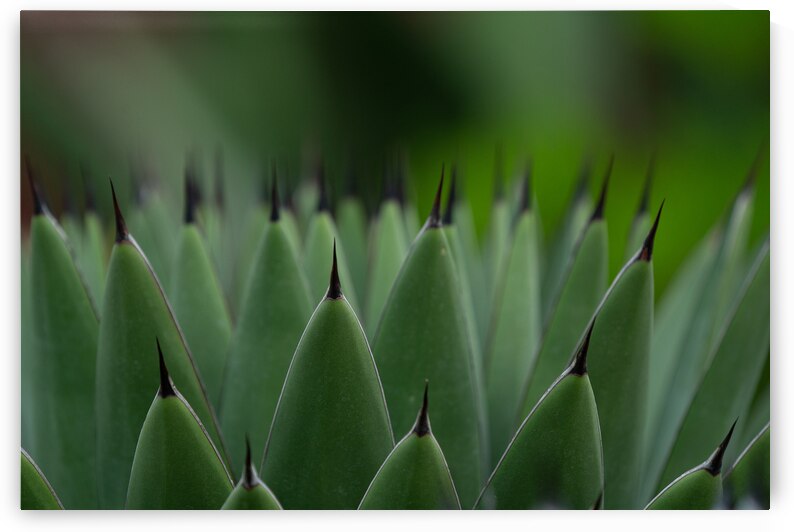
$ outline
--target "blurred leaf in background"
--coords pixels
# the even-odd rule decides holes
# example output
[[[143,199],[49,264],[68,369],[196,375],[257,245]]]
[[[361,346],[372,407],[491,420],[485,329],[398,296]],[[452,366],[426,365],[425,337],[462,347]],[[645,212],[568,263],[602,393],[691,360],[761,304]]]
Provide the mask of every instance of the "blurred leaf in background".
[[[657,296],[663,290],[677,266],[727,208],[760,148],[766,162],[769,127],[769,13],[765,11],[638,12],[274,13],[21,12],[21,150],[36,161],[55,214],[66,209],[66,189],[80,199],[80,165],[90,169],[94,190],[105,190],[108,175],[114,179],[125,202],[133,197],[135,168],[149,168],[145,177],[169,205],[179,206],[184,155],[194,149],[209,191],[213,151],[223,146],[230,226],[243,228],[245,213],[254,206],[264,169],[276,160],[285,171],[288,191],[322,157],[334,197],[341,197],[343,179],[354,166],[369,213],[376,209],[384,165],[397,152],[407,155],[410,198],[422,214],[428,212],[440,162],[457,163],[480,236],[487,226],[493,190],[494,147],[501,145],[508,179],[516,179],[529,156],[533,161],[535,189],[546,238],[557,229],[584,157],[591,156],[598,167],[614,152],[615,162],[606,213],[610,227],[610,278],[617,273],[651,153],[657,154],[651,206],[666,198],[665,231],[659,234],[655,263]],[[769,228],[769,167],[765,162],[760,168],[750,244],[756,243]],[[26,232],[31,205],[23,186],[22,230]],[[100,215],[110,224],[110,205],[99,202]]]

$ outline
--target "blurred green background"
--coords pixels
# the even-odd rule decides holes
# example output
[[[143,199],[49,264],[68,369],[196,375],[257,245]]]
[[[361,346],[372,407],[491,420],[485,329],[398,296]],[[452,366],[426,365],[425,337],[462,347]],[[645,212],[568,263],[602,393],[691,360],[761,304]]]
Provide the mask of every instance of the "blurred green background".
[[[650,209],[667,200],[654,254],[658,293],[686,254],[727,210],[760,148],[762,159],[752,238],[757,241],[769,231],[769,12],[663,12],[338,13],[171,13],[21,12],[21,153],[30,155],[53,212],[82,207],[85,174],[98,196],[98,208],[109,223],[111,213],[107,177],[112,177],[125,203],[132,200],[131,176],[155,182],[174,206],[181,206],[183,168],[188,151],[198,155],[206,184],[211,179],[215,150],[223,149],[230,217],[239,216],[253,203],[272,162],[293,182],[308,176],[321,157],[336,197],[352,171],[365,183],[362,192],[374,209],[384,172],[399,157],[407,162],[411,193],[423,214],[428,211],[442,162],[457,165],[480,232],[486,227],[494,186],[495,153],[500,146],[506,177],[517,178],[531,157],[536,195],[547,236],[553,234],[573,190],[581,162],[591,156],[596,166],[590,189],[595,197],[609,154],[616,155],[606,211],[610,232],[612,273],[620,267],[626,235],[637,204],[651,153],[658,155]],[[22,187],[22,228],[25,232],[31,204],[26,185]]]

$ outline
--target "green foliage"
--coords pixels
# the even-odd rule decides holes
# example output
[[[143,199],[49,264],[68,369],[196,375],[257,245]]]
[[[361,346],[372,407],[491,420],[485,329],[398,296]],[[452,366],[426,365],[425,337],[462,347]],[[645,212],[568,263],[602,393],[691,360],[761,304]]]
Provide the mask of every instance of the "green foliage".
[[[97,316],[62,232],[53,218],[46,211],[35,216],[31,222],[30,277],[30,323],[29,380],[23,384],[30,390],[30,413],[29,440],[25,444],[44,470],[66,506],[72,508],[95,508],[97,503],[96,478],[96,419],[93,414],[95,396],[97,339],[99,328]]]
[[[259,202],[249,212],[216,202],[196,205],[196,223],[178,223],[165,191],[149,191],[131,212],[131,235],[116,204],[116,243],[110,249],[111,224],[92,213],[64,218],[70,239],[39,202],[22,249],[22,444],[39,463],[22,451],[21,488],[22,508],[100,508],[325,509],[751,508],[769,506],[770,244],[750,241],[754,188],[750,180],[720,223],[698,244],[655,304],[655,258],[669,253],[670,237],[654,249],[655,233],[667,234],[666,218],[652,225],[645,196],[625,240],[609,245],[604,196],[594,205],[583,179],[551,241],[544,241],[540,214],[546,212],[522,179],[506,183],[494,202],[482,240],[476,233],[470,200],[452,192],[441,218],[441,184],[427,223],[419,230],[415,198],[368,204],[365,197],[346,196],[334,210],[322,182],[303,181],[281,206],[274,186],[270,212]],[[608,288],[610,249],[625,253],[625,264]],[[732,442],[713,447],[736,419]],[[163,347],[159,394],[155,338]],[[421,384],[430,381],[433,401],[421,396]],[[236,487],[232,483],[232,466],[242,467]],[[393,434],[406,434],[395,447]],[[357,300],[366,313],[361,323]]]
[[[165,369],[161,354],[161,386],[145,418],[137,443],[126,496],[126,509],[218,509],[232,490],[232,483],[221,458],[200,421],[190,406],[174,387]]]
[[[262,478],[275,492],[286,509],[356,509],[369,483],[394,445],[388,414],[376,367],[362,328],[345,297],[334,291],[333,283],[327,295],[320,303],[308,323],[291,362],[273,419],[262,465]]]
[[[59,510],[64,508],[49,483],[33,460],[24,449],[21,452],[21,474],[20,497],[20,509],[25,510]]]

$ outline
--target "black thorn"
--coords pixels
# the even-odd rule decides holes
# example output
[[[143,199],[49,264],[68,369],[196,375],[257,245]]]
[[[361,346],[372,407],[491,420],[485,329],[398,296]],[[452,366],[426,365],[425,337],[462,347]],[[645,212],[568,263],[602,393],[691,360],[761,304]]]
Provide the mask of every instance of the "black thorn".
[[[581,345],[574,356],[574,360],[569,369],[569,374],[581,376],[585,375],[587,372],[587,352],[588,354],[590,340],[594,326],[595,320],[594,318],[590,324],[583,341]]]
[[[215,159],[214,194],[214,198],[216,205],[219,210],[223,210],[224,204],[224,190],[223,186],[224,176],[224,157],[222,148],[218,147]]]
[[[274,164],[272,171],[272,178],[271,201],[271,207],[270,222],[277,222],[280,218],[280,203],[278,191],[277,178],[276,169]]]
[[[175,396],[176,394],[173,383],[169,375],[158,338],[156,340],[159,357],[160,379],[160,387],[158,393],[160,397],[164,398],[170,396]]]
[[[649,161],[642,193],[638,209],[637,216],[647,213],[649,204],[651,191],[651,187],[656,165],[656,154],[654,151]]]
[[[723,440],[704,465],[704,469],[713,476],[716,476],[720,474],[722,467],[723,457],[726,449],[730,441],[736,425],[738,417],[733,423],[729,431]]]
[[[595,510],[601,510],[602,508],[603,494],[603,489],[599,494],[592,508],[590,509]]]
[[[599,199],[591,219],[593,221],[603,219],[607,193],[609,180],[610,178],[614,161],[614,154],[610,158],[605,174]]]
[[[30,160],[28,156],[25,156],[25,166],[26,172],[32,195],[34,211],[34,215],[39,215],[44,214],[46,210],[46,206],[42,200],[35,179],[34,174]]]
[[[522,195],[520,207],[520,211],[523,212],[529,211],[531,206],[531,180],[532,178],[531,165],[532,164],[528,163],[525,172],[525,177],[522,188]]]
[[[429,420],[428,399],[428,382],[426,378],[425,382],[425,386],[423,404],[418,414],[416,421],[412,430],[413,433],[420,437],[427,435],[431,432],[431,428]]]
[[[453,165],[451,173],[451,177],[450,190],[448,194],[446,208],[442,221],[443,225],[453,225],[453,211],[456,199],[457,170],[456,165]]]
[[[246,452],[245,463],[242,482],[244,489],[250,490],[256,487],[258,483],[258,477],[256,472],[252,463],[250,442],[247,432],[245,436],[246,448]]]
[[[195,210],[198,199],[196,190],[197,186],[189,172],[185,172],[185,205],[184,222],[187,224],[191,224],[195,222]]]
[[[318,170],[319,199],[318,204],[317,211],[320,212],[325,211],[330,212],[330,203],[327,191],[324,168],[321,165]]]
[[[333,259],[329,287],[326,295],[326,299],[341,299],[343,296],[338,271],[337,263],[336,244],[334,238],[333,249]]]
[[[112,180],[110,180],[112,194],[114,207],[116,230],[116,242],[121,242],[129,239],[129,233],[124,218],[120,209]]]
[[[639,255],[638,259],[643,261],[650,262],[652,256],[655,237],[664,204],[664,200],[663,200],[658,211],[653,225],[645,239],[644,243]]]
[[[442,163],[441,176],[431,211],[431,212],[425,225],[430,228],[439,228],[442,226],[441,213],[440,214],[441,206],[441,196],[443,188],[444,174],[444,166]]]

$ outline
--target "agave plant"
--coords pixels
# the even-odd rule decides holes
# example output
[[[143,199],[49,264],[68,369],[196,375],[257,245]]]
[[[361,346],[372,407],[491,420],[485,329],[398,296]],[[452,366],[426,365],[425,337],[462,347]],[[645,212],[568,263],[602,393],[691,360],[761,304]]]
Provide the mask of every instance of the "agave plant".
[[[111,183],[115,223],[104,226],[91,208],[82,220],[58,221],[48,210],[27,161],[35,208],[28,241],[23,243],[22,292],[22,406],[21,507],[27,509],[190,509],[652,509],[769,507],[769,243],[747,249],[756,163],[728,213],[686,260],[659,302],[654,301],[653,242],[664,226],[661,204],[654,217],[648,210],[651,170],[625,248],[625,265],[609,283],[606,203],[611,160],[596,203],[586,194],[589,165],[554,240],[544,243],[529,167],[515,185],[522,190],[514,203],[499,193],[484,241],[474,234],[471,211],[454,172],[443,214],[444,170],[425,226],[413,229],[413,206],[394,182],[370,221],[360,198],[349,194],[334,211],[325,180],[304,182],[282,203],[273,170],[269,204],[251,212],[240,250],[229,254],[221,236],[229,220],[222,209],[201,201],[194,170],[186,171],[184,221],[166,228],[165,201],[155,194],[131,209],[129,227]]]

